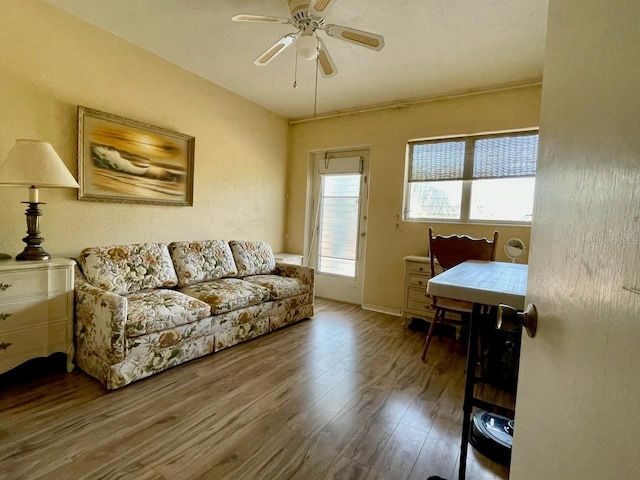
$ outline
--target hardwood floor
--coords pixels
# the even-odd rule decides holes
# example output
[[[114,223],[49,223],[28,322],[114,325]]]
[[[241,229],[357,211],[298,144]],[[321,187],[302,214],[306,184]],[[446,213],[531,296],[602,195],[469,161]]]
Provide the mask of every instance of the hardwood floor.
[[[82,372],[64,373],[63,368],[47,375],[18,380],[12,374],[0,376],[0,479],[129,479],[152,480],[195,479],[396,479],[425,480],[431,475],[457,479],[464,374],[465,344],[446,337],[431,344],[427,364],[420,361],[424,334],[403,327],[398,318],[367,311],[354,306],[318,299],[315,317],[247,343],[207,356],[112,392]],[[467,479],[506,479],[509,471],[469,448]],[[483,386],[486,398],[508,403],[514,398]]]

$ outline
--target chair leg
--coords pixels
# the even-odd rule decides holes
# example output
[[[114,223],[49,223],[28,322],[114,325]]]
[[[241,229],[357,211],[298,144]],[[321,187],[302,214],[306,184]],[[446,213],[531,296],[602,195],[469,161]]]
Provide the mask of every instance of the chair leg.
[[[438,320],[443,312],[441,310],[437,310],[435,313],[425,340],[425,344],[422,355],[421,357],[422,361],[426,361],[427,353],[433,334],[435,326]]]

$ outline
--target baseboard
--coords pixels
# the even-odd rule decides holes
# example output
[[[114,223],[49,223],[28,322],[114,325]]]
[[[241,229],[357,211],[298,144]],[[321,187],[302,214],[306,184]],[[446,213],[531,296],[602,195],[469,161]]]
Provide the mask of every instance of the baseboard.
[[[401,310],[370,304],[364,304],[364,303],[360,305],[363,309],[376,312],[390,315],[398,317],[402,316]]]

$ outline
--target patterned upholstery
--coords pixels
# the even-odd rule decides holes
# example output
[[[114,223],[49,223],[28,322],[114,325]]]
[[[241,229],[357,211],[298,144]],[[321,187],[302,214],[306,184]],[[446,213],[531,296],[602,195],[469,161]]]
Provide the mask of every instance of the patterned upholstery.
[[[270,294],[269,290],[260,286],[239,279],[231,278],[215,280],[210,282],[204,282],[184,287],[180,291],[185,294],[203,301],[210,305],[212,314],[215,315],[239,309],[264,302],[269,300]]]
[[[125,294],[147,289],[177,286],[177,278],[171,258],[166,245],[159,243],[142,244],[124,245],[86,248],[81,253],[77,261],[84,275],[92,285],[108,292],[119,294]]]
[[[172,261],[167,247],[162,244],[127,245],[84,249],[79,259],[75,279],[75,304],[76,364],[87,373],[98,379],[107,389],[115,389],[185,362],[256,337],[313,315],[314,269],[305,266],[276,263],[269,245],[262,242],[232,242],[234,246],[225,248],[224,242],[214,240],[198,242],[177,242],[171,245]],[[245,279],[233,278],[232,257]],[[180,282],[187,284],[178,290],[167,288],[178,284],[177,269],[180,273]]]
[[[211,312],[210,306],[206,303],[177,291],[162,289],[154,289],[156,290],[136,292],[127,296],[128,309],[125,333],[127,337],[134,337],[164,330],[193,322],[208,317]]]
[[[271,300],[276,300],[291,297],[305,293],[309,293],[310,287],[297,278],[292,278],[275,275],[255,275],[253,276],[243,277],[243,281],[253,283],[269,290]]]
[[[239,241],[235,240],[229,242],[230,247],[237,266],[238,276],[241,277],[252,275],[269,274],[273,273],[276,266],[275,258],[270,245],[266,242],[246,241]]]
[[[178,285],[182,287],[199,282],[235,276],[237,272],[235,261],[228,243],[223,240],[211,240],[207,241],[174,242],[169,245],[169,251],[173,260],[178,279]]]

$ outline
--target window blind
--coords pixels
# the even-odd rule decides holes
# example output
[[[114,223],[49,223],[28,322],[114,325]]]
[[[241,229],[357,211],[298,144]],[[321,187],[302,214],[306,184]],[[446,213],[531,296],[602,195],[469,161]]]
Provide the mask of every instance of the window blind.
[[[492,178],[515,177],[535,176],[538,145],[538,134],[530,135],[506,136],[475,140],[473,171],[473,178]]]
[[[449,180],[535,176],[536,170],[538,143],[538,133],[533,134],[522,134],[485,138],[471,137],[449,141],[434,141],[410,143],[411,160],[409,166],[408,182],[419,182]],[[473,170],[465,172],[465,152],[473,155]]]
[[[411,144],[411,148],[412,156],[409,169],[409,182],[419,182],[439,180],[454,180],[463,178],[465,158],[465,140],[457,140],[455,141],[445,141]]]

